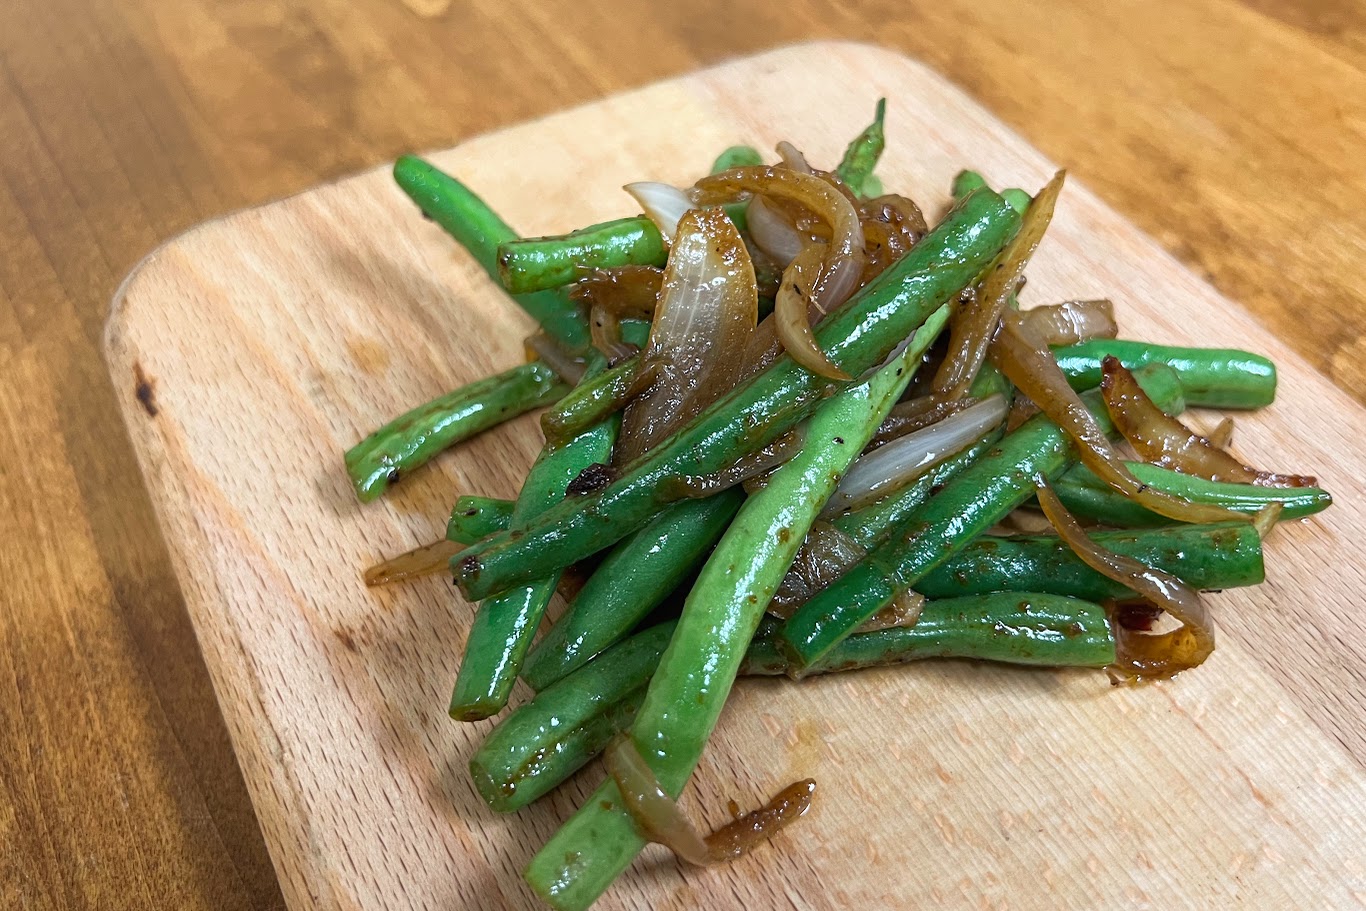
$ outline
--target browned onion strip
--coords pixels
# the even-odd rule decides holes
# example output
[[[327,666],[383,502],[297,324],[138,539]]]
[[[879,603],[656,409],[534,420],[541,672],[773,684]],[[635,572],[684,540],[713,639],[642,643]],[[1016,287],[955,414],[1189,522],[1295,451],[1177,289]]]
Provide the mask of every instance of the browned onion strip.
[[[637,351],[636,347],[623,341],[619,318],[603,306],[595,304],[591,309],[589,319],[590,335],[593,346],[607,358],[610,365],[615,365],[633,356]]]
[[[976,377],[1011,296],[1016,290],[1032,255],[1037,249],[1050,222],[1065,179],[1065,171],[1060,170],[1034,198],[1023,215],[1020,230],[1002,252],[972,299],[954,313],[950,326],[949,352],[934,379],[933,389],[953,399],[961,396]]]
[[[1253,525],[1264,542],[1281,518],[1284,507],[1284,503],[1272,502],[1257,512],[1253,520]]]
[[[1101,574],[1130,588],[1182,624],[1179,628],[1161,634],[1148,634],[1131,629],[1124,623],[1111,622],[1116,642],[1117,663],[1108,669],[1113,683],[1134,683],[1167,678],[1203,663],[1214,650],[1214,633],[1210,617],[1198,593],[1176,577],[1099,546],[1090,538],[1048,485],[1044,482],[1035,490],[1040,506],[1060,537],[1084,563]]]
[[[1316,486],[1317,480],[1311,477],[1275,474],[1248,467],[1158,408],[1144,392],[1130,371],[1115,357],[1107,356],[1102,363],[1102,396],[1116,428],[1133,447],[1140,459],[1178,471],[1210,480],[1252,484],[1269,487],[1295,487]]]
[[[1024,328],[1032,337],[1049,346],[1063,346],[1075,344],[1094,338],[1115,338],[1119,332],[1112,302],[1104,299],[1091,300],[1077,300],[1035,307],[1021,311]]]
[[[818,176],[786,168],[758,166],[733,169],[705,177],[697,182],[691,195],[697,205],[712,206],[738,201],[749,194],[760,194],[797,203],[824,221],[831,229],[830,251],[832,258],[860,255],[863,249],[858,213],[848,197],[832,184]]]
[[[752,265],[740,235],[722,209],[690,209],[680,221],[664,273],[663,284],[641,369],[657,370],[656,380],[627,407],[615,458],[620,465],[635,459],[732,388],[743,367],[746,347],[755,328],[757,316],[757,293]]]
[[[755,847],[771,838],[784,828],[806,813],[810,806],[816,787],[816,781],[808,778],[790,784],[759,809],[740,816],[705,838],[711,857],[717,861],[729,861],[743,856]]]
[[[761,449],[746,455],[720,471],[706,475],[680,475],[665,482],[663,494],[667,497],[690,498],[706,498],[736,486],[767,472],[789,460],[799,452],[805,440],[805,432],[801,429],[795,429],[784,434]]]
[[[664,845],[688,863],[704,866],[712,862],[709,848],[704,839],[682,813],[675,800],[662,789],[654,773],[627,734],[616,738],[604,752],[603,756],[607,771],[620,790],[624,806],[647,840]]]
[[[525,346],[569,384],[574,385],[579,383],[584,373],[584,364],[572,355],[559,341],[541,332],[525,338]]]
[[[364,571],[364,580],[367,586],[377,586],[436,573],[447,569],[451,558],[464,547],[459,543],[443,539],[419,547],[372,566]]]
[[[871,632],[892,628],[905,628],[914,626],[919,620],[925,604],[925,597],[917,592],[907,590],[897,595],[891,603],[878,611],[861,625],[855,629],[855,633]]]
[[[704,866],[736,859],[770,838],[806,812],[815,790],[815,781],[808,779],[789,785],[759,810],[740,816],[704,839],[682,813],[675,800],[667,794],[629,736],[619,736],[604,751],[605,766],[621,792],[624,806],[646,839],[664,845],[689,864]]]
[[[1232,417],[1224,417],[1206,437],[1210,444],[1220,449],[1228,449],[1232,442],[1235,426]]]
[[[812,299],[818,269],[824,257],[822,245],[811,244],[787,266],[775,300],[774,315],[778,337],[784,349],[800,365],[813,373],[830,379],[842,381],[852,379],[849,375],[831,362],[817,344],[809,318],[809,310],[816,302]]]
[[[624,266],[593,270],[572,285],[569,293],[572,300],[588,307],[600,305],[619,317],[635,317],[649,318],[653,315],[663,278],[663,269],[651,266]]]
[[[1247,516],[1221,507],[1191,502],[1151,488],[1136,479],[1123,463],[1114,447],[1078,395],[1070,386],[1051,352],[1029,339],[1019,327],[1019,313],[1005,312],[1000,328],[989,349],[991,360],[1016,387],[1054,421],[1076,445],[1079,459],[1112,488],[1151,511],[1178,521],[1191,522],[1249,521]]]
[[[867,555],[867,551],[849,536],[827,521],[817,520],[811,527],[788,572],[778,587],[767,608],[768,613],[786,620],[797,608],[836,580]]]

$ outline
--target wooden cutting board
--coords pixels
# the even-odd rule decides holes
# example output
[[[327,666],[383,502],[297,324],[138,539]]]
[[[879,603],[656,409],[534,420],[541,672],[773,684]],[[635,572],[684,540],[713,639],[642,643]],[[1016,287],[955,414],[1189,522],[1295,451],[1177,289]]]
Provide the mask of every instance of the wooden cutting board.
[[[292,908],[536,908],[518,874],[535,850],[601,778],[592,766],[555,795],[513,817],[496,816],[477,799],[464,765],[490,724],[458,725],[443,714],[471,611],[445,578],[371,591],[359,581],[363,565],[439,536],[457,492],[512,496],[540,441],[529,417],[446,455],[373,506],[357,505],[342,469],[341,452],[396,412],[519,360],[528,323],[434,225],[423,221],[382,169],[199,227],[153,253],[114,300],[107,359],[283,889]],[[1074,175],[1029,281],[1031,302],[1107,295],[1116,301],[1125,335],[1177,343],[1242,346],[1273,356],[1282,374],[1276,406],[1239,419],[1238,450],[1255,465],[1317,473],[1339,499],[1328,514],[1281,528],[1267,545],[1268,584],[1213,597],[1222,644],[1206,667],[1159,686],[1114,691],[1099,672],[1048,672],[945,661],[804,682],[748,681],[738,686],[685,800],[695,816],[716,824],[728,797],[750,806],[793,779],[812,775],[822,786],[812,814],[773,845],[723,869],[682,869],[655,847],[600,902],[603,908],[1346,908],[1366,904],[1366,641],[1360,632],[1363,572],[1351,540],[1362,531],[1366,413],[1258,325],[1095,198]],[[871,46],[825,43],[782,49],[485,136],[435,156],[526,233],[555,232],[635,211],[619,185],[644,178],[687,184],[728,144],[794,141],[818,164],[831,164],[883,94],[891,99],[883,180],[937,211],[958,168],[976,166],[996,185],[1041,186],[1055,166],[952,86],[914,62]]]

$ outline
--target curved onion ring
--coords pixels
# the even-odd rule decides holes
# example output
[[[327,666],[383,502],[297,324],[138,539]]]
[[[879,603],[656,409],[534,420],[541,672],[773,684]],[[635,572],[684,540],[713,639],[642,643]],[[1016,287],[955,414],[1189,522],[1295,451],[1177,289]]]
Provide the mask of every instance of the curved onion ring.
[[[1147,634],[1129,629],[1124,623],[1111,623],[1116,642],[1117,663],[1108,669],[1113,683],[1134,683],[1167,678],[1203,663],[1214,650],[1214,632],[1208,612],[1196,591],[1174,576],[1148,566],[1130,557],[1114,553],[1095,544],[1045,481],[1036,490],[1039,505],[1061,538],[1085,564],[1105,576],[1130,588],[1181,623],[1179,628],[1161,634]]]
[[[1166,414],[1152,402],[1126,367],[1114,356],[1107,356],[1102,363],[1101,393],[1116,428],[1133,447],[1140,459],[1171,469],[1210,480],[1252,484],[1267,487],[1305,487],[1318,485],[1314,477],[1270,473],[1248,467],[1206,438],[1196,434],[1178,420]]]
[[[808,811],[816,783],[808,778],[790,785],[759,810],[740,816],[704,839],[682,813],[675,800],[667,794],[629,736],[623,734],[604,751],[604,761],[621,794],[624,806],[647,839],[663,845],[688,863],[704,866],[738,858],[776,834]]]
[[[1104,299],[1067,301],[1062,303],[1033,307],[1020,312],[1024,328],[1034,338],[1047,346],[1063,346],[1075,344],[1094,338],[1115,338],[1119,332],[1112,302]]]
[[[1217,506],[1195,503],[1149,487],[1136,479],[1123,463],[1114,447],[1075,391],[1071,388],[1051,352],[1035,343],[1019,326],[1019,313],[1007,311],[1002,318],[1000,328],[989,349],[991,360],[1017,388],[1063,429],[1076,445],[1080,460],[1112,488],[1151,511],[1182,522],[1249,521],[1248,516]]]

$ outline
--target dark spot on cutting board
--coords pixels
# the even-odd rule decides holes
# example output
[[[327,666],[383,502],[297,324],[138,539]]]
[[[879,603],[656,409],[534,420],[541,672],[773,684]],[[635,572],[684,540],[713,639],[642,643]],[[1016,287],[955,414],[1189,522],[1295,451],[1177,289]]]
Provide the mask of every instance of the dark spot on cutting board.
[[[353,636],[350,631],[343,628],[334,631],[334,634],[338,641],[349,651],[353,653],[358,652],[358,647]]]
[[[155,399],[155,382],[145,374],[140,362],[134,362],[135,395],[142,407],[149,417],[156,417],[159,412]]]

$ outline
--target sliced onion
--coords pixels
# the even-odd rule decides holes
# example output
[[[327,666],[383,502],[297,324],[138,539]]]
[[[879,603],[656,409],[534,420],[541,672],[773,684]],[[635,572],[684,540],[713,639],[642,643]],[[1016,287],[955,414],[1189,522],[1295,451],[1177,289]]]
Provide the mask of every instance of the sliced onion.
[[[569,384],[576,385],[583,378],[584,364],[566,349],[559,341],[541,332],[525,338],[525,346]]]
[[[1025,211],[1019,231],[997,258],[973,299],[956,312],[951,324],[949,352],[935,377],[933,388],[951,398],[964,394],[980,369],[1011,295],[1016,292],[1031,257],[1037,249],[1050,222],[1065,179],[1065,172],[1060,170],[1036,196]]]
[[[831,361],[819,347],[810,323],[809,312],[817,292],[817,272],[824,257],[823,245],[811,244],[785,270],[775,302],[774,316],[778,338],[784,349],[800,365],[813,373],[834,380],[844,381],[852,378]],[[845,264],[853,260],[843,260]]]
[[[685,212],[695,206],[686,193],[681,189],[665,183],[653,181],[641,181],[625,185],[623,189],[640,204],[645,215],[651,219],[667,241],[672,243],[675,237],[679,222]]]
[[[685,475],[676,477],[665,483],[663,493],[666,498],[704,498],[712,496],[766,473],[788,461],[800,451],[804,443],[805,433],[803,428],[790,431],[761,449],[745,455],[735,462],[715,473],[701,476]]]
[[[642,365],[658,371],[656,381],[626,409],[617,457],[622,464],[644,453],[733,387],[744,365],[745,349],[757,321],[757,293],[752,265],[739,233],[721,209],[690,210],[683,216],[665,270],[663,285]]]
[[[908,628],[916,625],[922,613],[926,600],[924,596],[916,592],[908,590],[898,594],[892,602],[875,613],[867,620],[855,629],[855,633],[873,632],[891,628]]]
[[[364,573],[364,580],[367,586],[377,586],[436,573],[447,569],[451,558],[465,546],[457,542],[442,539],[398,555],[366,569]]]
[[[1142,389],[1130,371],[1116,357],[1108,356],[1102,362],[1102,395],[1115,426],[1132,446],[1140,459],[1178,471],[1210,480],[1252,484],[1270,487],[1299,487],[1316,486],[1317,479],[1305,476],[1276,474],[1250,468],[1158,408]]]
[[[1075,391],[1071,389],[1052,352],[1030,340],[1019,326],[1019,313],[1007,312],[989,350],[992,361],[1013,384],[1056,423],[1076,445],[1080,461],[1115,490],[1147,509],[1169,518],[1185,522],[1249,521],[1247,516],[1218,506],[1195,503],[1152,488],[1137,480],[1123,463],[1114,447]]]
[[[1235,426],[1232,417],[1224,417],[1206,437],[1210,444],[1220,449],[1227,449],[1232,443]]]
[[[785,166],[793,170],[809,174],[814,172],[804,154],[789,141],[784,140],[777,143],[776,150]]]
[[[774,836],[808,811],[816,789],[816,782],[810,778],[791,783],[758,810],[739,815],[734,820],[708,836],[706,840],[712,858],[718,861],[727,861],[739,858]],[[739,809],[732,803],[733,812]]]
[[[653,314],[662,283],[663,270],[657,267],[636,265],[593,270],[572,285],[569,293],[572,300],[589,307],[600,305],[617,316],[650,318]]]
[[[675,800],[663,790],[653,772],[629,736],[619,736],[609,745],[603,756],[608,773],[617,784],[625,807],[646,839],[663,845],[689,863],[703,867],[712,861],[709,849],[704,839],[682,813]]]
[[[614,366],[636,354],[638,348],[622,340],[620,321],[616,315],[601,304],[596,304],[591,307],[589,317],[590,335],[593,346],[607,358],[609,365]]]
[[[748,230],[756,245],[783,268],[791,263],[808,243],[798,230],[760,196],[755,196],[746,208]]]
[[[832,584],[867,555],[867,551],[849,536],[827,522],[818,519],[811,527],[788,572],[778,587],[767,608],[768,613],[786,620],[799,607],[820,591]]]
[[[698,205],[713,205],[737,201],[747,194],[761,194],[798,203],[829,225],[832,233],[828,258],[831,262],[844,257],[857,256],[861,269],[864,246],[858,213],[849,198],[831,183],[815,175],[786,168],[768,167],[747,167],[733,169],[703,178],[697,182],[691,196]]]
[[[873,437],[872,443],[876,446],[884,445],[893,440],[932,425],[978,402],[977,398],[967,397],[950,400],[931,394],[906,400],[895,405]]]
[[[1199,666],[1214,650],[1214,632],[1210,618],[1198,593],[1176,577],[1146,565],[1130,557],[1112,552],[1095,543],[1063,505],[1051,488],[1045,482],[1035,490],[1040,506],[1062,539],[1084,563],[1101,574],[1128,587],[1181,623],[1180,627],[1164,633],[1150,634],[1132,630],[1122,623],[1111,623],[1116,642],[1117,664],[1108,669],[1114,683],[1133,683],[1168,678],[1181,671]]]
[[[824,518],[871,503],[904,486],[926,471],[980,439],[1004,420],[1009,406],[1001,395],[995,394],[934,424],[894,440],[858,458],[847,472],[822,512]]]
[[[1112,302],[1106,299],[1069,301],[1057,304],[1034,307],[1021,312],[1024,329],[1035,339],[1048,346],[1062,346],[1076,344],[1093,338],[1114,338],[1119,334]]]
[[[789,785],[759,810],[741,815],[704,839],[682,813],[675,800],[667,794],[629,736],[620,736],[606,749],[604,759],[608,771],[620,790],[625,808],[647,839],[666,846],[687,863],[703,866],[736,859],[772,837],[807,811],[815,790],[815,781],[807,779]]]

